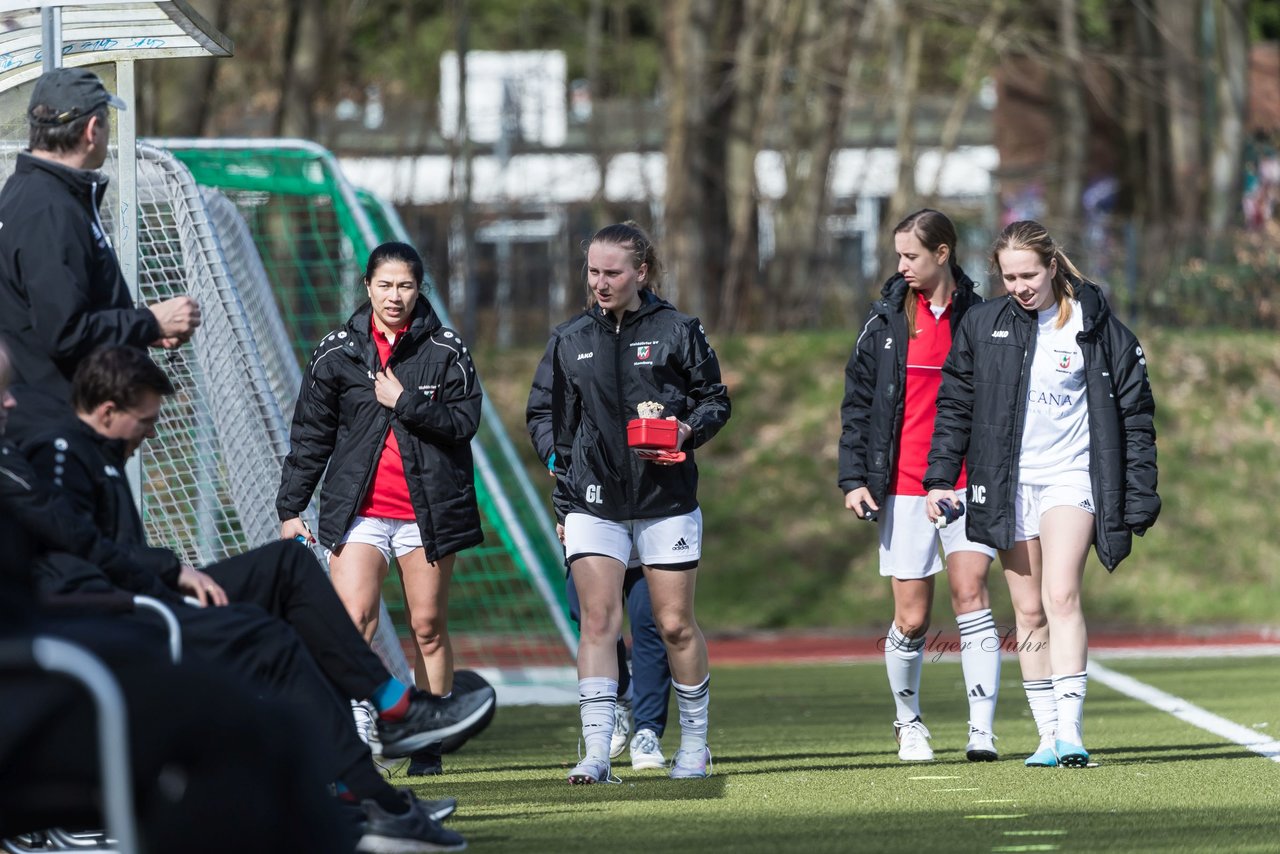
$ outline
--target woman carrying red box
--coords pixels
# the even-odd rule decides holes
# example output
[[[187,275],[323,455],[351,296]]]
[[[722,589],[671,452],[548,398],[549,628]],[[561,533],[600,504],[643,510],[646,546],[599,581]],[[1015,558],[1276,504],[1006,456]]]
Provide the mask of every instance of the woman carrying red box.
[[[572,784],[604,782],[610,779],[609,749],[616,708],[618,671],[615,644],[622,621],[622,587],[628,559],[635,548],[648,581],[655,620],[666,644],[680,713],[681,743],[670,772],[672,778],[700,778],[710,774],[710,754],[706,744],[709,679],[706,645],[693,614],[694,590],[701,551],[702,519],[696,496],[698,474],[693,451],[714,436],[730,417],[730,403],[715,354],[698,319],[682,314],[655,293],[660,269],[651,239],[633,222],[601,228],[587,245],[586,278],[597,303],[562,329],[553,354],[553,411],[557,512],[565,521],[565,546],[581,605],[581,634],[578,658],[579,692],[585,755],[567,776]],[[671,425],[647,423],[633,428],[642,443],[660,447],[632,447],[628,424],[639,417],[657,417]]]

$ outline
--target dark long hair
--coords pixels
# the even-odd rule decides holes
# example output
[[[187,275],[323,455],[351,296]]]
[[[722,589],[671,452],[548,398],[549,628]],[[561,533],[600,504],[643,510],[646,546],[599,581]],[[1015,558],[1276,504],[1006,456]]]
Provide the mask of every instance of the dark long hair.
[[[373,250],[369,257],[363,279],[363,283],[367,286],[372,279],[378,267],[387,262],[398,262],[406,264],[410,269],[412,274],[420,289],[425,279],[425,268],[423,260],[417,251],[410,245],[400,242],[388,242],[380,245]]]
[[[934,253],[944,244],[949,247],[948,262],[954,277],[960,270],[956,257],[957,234],[954,224],[946,215],[936,210],[925,208],[910,214],[895,226],[893,234],[912,232],[925,248]],[[909,337],[916,337],[916,301],[909,293],[904,302],[904,309]]]

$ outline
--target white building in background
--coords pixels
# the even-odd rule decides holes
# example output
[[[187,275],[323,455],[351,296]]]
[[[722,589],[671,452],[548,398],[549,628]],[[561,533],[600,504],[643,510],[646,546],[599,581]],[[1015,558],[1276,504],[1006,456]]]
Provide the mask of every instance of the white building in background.
[[[602,187],[606,201],[660,212],[666,181],[665,155],[660,152],[618,154],[608,159],[603,176],[598,159],[590,154],[545,152],[514,155],[505,162],[493,155],[476,156],[472,163],[472,203],[488,207],[546,208],[589,203]],[[858,217],[831,217],[828,232],[845,237],[861,235],[868,248],[878,237],[878,202],[894,194],[899,157],[892,147],[842,149],[834,156],[830,186],[835,199],[857,199]],[[452,162],[446,154],[417,156],[341,158],[342,168],[354,183],[380,194],[399,207],[429,207],[449,204]],[[1000,163],[995,145],[959,147],[945,156],[937,149],[920,149],[915,166],[916,188],[922,196],[932,193],[935,179],[939,198],[975,202],[988,199],[993,191],[993,174]],[[772,256],[770,205],[787,193],[783,156],[777,151],[762,151],[755,160],[761,206],[761,261]],[[876,261],[873,251],[863,253],[864,274],[873,275]]]
[[[562,51],[487,52],[470,50],[467,54],[467,123],[471,141],[483,144],[499,143],[504,137],[504,121],[508,138],[550,148],[564,145],[567,131],[567,62]],[[439,127],[444,139],[454,139],[459,132],[460,77],[457,53],[450,50],[442,55],[440,63]]]

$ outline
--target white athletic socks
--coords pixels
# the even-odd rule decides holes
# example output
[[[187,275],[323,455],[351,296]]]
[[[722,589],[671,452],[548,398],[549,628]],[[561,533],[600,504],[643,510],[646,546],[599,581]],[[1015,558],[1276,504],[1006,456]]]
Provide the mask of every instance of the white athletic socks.
[[[919,693],[925,636],[913,639],[906,638],[895,625],[891,623],[886,640],[885,657],[890,686],[895,698],[898,722],[905,723],[913,721],[920,717]]]
[[[1053,695],[1055,699],[1058,719],[1058,731],[1057,738],[1070,744],[1083,745],[1082,727],[1083,723],[1083,703],[1086,695],[1087,673],[1081,672],[1076,674],[1052,676]]]
[[[676,692],[681,730],[681,742],[680,749],[692,755],[700,755],[706,745],[708,728],[709,688],[710,674],[699,685],[693,686],[681,684],[672,679],[672,686]]]
[[[970,726],[987,733],[993,733],[996,700],[998,695],[1001,663],[1000,642],[990,608],[959,615],[956,618],[961,637],[961,661],[970,711]]]
[[[586,756],[609,761],[611,738],[614,730],[617,698],[617,681],[606,677],[588,677],[579,679],[579,699],[581,723]]]
[[[1042,741],[1055,738],[1058,731],[1059,709],[1055,695],[1053,679],[1024,680],[1023,685],[1031,712],[1039,734]]]

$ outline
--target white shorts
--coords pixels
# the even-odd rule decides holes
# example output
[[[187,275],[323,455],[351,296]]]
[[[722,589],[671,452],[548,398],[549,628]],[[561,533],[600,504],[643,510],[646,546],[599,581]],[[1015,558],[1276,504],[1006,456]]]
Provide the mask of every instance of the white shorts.
[[[420,530],[416,521],[391,519],[376,517],[357,516],[354,522],[341,541],[340,545],[349,542],[367,544],[377,547],[389,564],[393,555],[397,558],[423,546]]]
[[[677,516],[616,522],[583,513],[569,513],[565,521],[565,548],[569,563],[579,558],[594,555],[610,557],[626,566],[634,554],[644,566],[668,569],[690,569],[697,566],[701,553],[702,515],[699,508],[687,514]]]
[[[879,525],[880,541],[880,575],[905,580],[927,578],[945,569],[939,553],[939,545],[943,555],[948,556],[954,552],[971,551],[994,557],[995,551],[987,546],[970,541],[966,534],[964,517],[938,530],[927,517],[925,496],[891,495],[881,504]]]
[[[1062,482],[1048,485],[1019,484],[1017,491],[1014,541],[1018,542],[1038,538],[1040,534],[1040,520],[1044,513],[1053,507],[1064,506],[1076,507],[1094,513],[1091,484],[1087,473],[1076,472],[1065,475]]]

